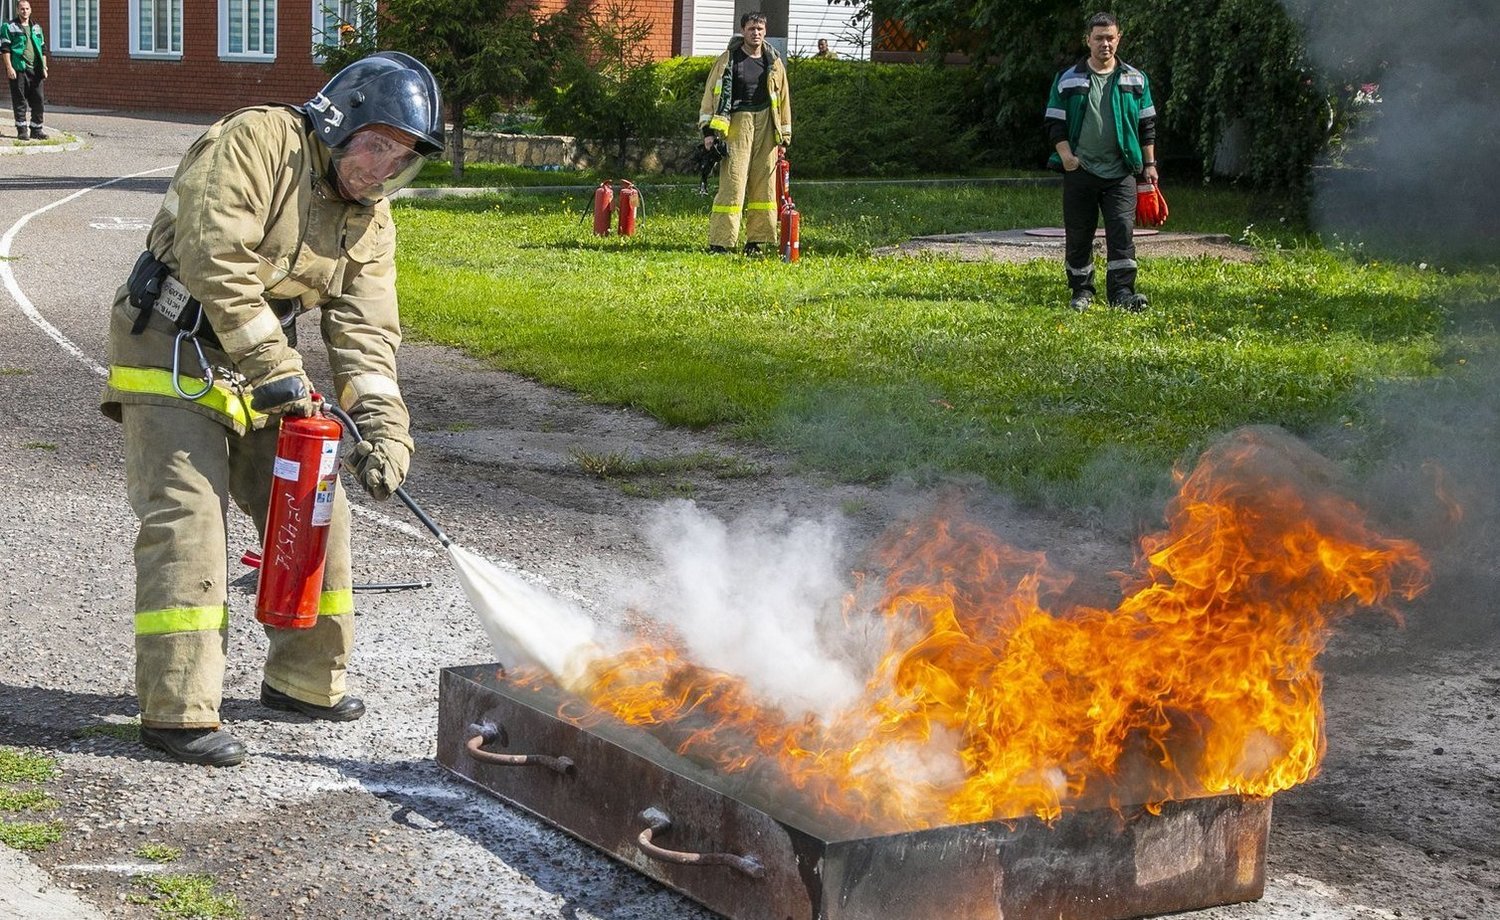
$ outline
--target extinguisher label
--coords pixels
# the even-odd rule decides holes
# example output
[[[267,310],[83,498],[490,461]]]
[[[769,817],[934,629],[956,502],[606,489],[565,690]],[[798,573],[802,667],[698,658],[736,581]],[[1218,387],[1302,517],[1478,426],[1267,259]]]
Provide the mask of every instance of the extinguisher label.
[[[331,440],[325,440],[322,444],[322,450],[319,465],[319,478],[325,478],[334,473],[337,467],[337,459],[339,442]]]
[[[287,459],[279,456],[275,458],[273,474],[275,478],[283,479],[296,482],[300,477],[300,465],[298,461]]]
[[[319,481],[310,523],[314,526],[328,526],[332,518],[337,482],[336,478]]]

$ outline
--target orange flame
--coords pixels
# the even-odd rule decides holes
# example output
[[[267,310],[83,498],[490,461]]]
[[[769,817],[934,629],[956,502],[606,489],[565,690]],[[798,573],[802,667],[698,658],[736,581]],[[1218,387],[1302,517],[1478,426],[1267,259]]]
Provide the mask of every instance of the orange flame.
[[[874,827],[902,829],[1035,815],[1051,821],[1070,808],[1156,804],[1169,799],[1229,793],[1266,796],[1310,778],[1324,753],[1321,677],[1314,664],[1335,623],[1360,607],[1385,609],[1398,619],[1391,597],[1411,599],[1427,587],[1429,569],[1414,543],[1377,534],[1359,507],[1329,487],[1321,458],[1271,430],[1242,431],[1205,454],[1167,509],[1167,529],[1143,538],[1137,569],[1116,609],[1045,610],[1068,583],[1041,555],[1009,548],[983,527],[955,516],[908,525],[884,541],[885,592],[879,606],[891,643],[859,702],[831,718],[791,717],[755,700],[741,679],[693,666],[672,648],[644,644],[594,666],[575,706],[562,715],[581,722],[604,714],[652,730],[683,754],[726,772],[767,771],[777,786],[793,786],[816,810]]]

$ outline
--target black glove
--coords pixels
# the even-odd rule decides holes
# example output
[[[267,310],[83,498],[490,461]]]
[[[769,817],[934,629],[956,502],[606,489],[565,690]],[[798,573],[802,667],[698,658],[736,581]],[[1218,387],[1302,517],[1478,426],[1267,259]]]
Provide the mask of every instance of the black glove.
[[[263,383],[255,387],[251,393],[251,409],[269,414],[307,417],[313,415],[316,410],[312,397],[313,391],[305,375],[295,374]]]

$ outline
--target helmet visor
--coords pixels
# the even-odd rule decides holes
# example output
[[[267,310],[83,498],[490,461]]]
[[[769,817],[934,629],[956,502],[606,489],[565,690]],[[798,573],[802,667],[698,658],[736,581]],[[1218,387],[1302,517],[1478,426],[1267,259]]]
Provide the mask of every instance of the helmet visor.
[[[428,160],[410,145],[397,140],[371,127],[356,131],[344,144],[332,150],[332,164],[341,195],[349,200],[370,206],[410,184]]]

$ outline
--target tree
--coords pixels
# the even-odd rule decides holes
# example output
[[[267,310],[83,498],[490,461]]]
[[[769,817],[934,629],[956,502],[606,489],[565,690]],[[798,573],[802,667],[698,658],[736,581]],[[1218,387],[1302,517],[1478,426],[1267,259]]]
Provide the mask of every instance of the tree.
[[[1116,0],[1112,3],[1044,0],[881,0],[876,15],[900,20],[906,30],[923,41],[936,60],[949,51],[966,54],[986,76],[1001,137],[1010,139],[1002,156],[1018,165],[1035,165],[1046,153],[1040,126],[1042,102],[1055,72],[1084,56],[1082,34],[1085,17],[1100,7],[1112,9],[1122,22],[1122,58],[1147,70],[1162,117],[1160,152],[1168,155],[1191,150],[1209,169],[1220,141],[1233,125],[1247,133],[1246,178],[1265,187],[1300,188],[1327,138],[1333,92],[1330,80],[1311,63],[1303,33],[1278,0]],[[867,6],[874,0],[828,0],[842,5]]]
[[[638,15],[633,0],[606,0],[601,9],[570,13],[576,17],[579,44],[564,54],[555,85],[538,93],[534,103],[546,122],[555,129],[602,145],[613,145],[615,168],[624,171],[628,139],[660,136],[671,127],[664,101],[663,81],[645,44],[652,31],[652,24]]]
[[[453,127],[453,178],[462,178],[464,163],[464,138],[466,114],[470,107],[490,101],[513,102],[528,98],[549,76],[555,32],[537,11],[534,0],[384,0],[379,20],[377,38],[380,48],[404,51],[427,64],[440,85]]]

